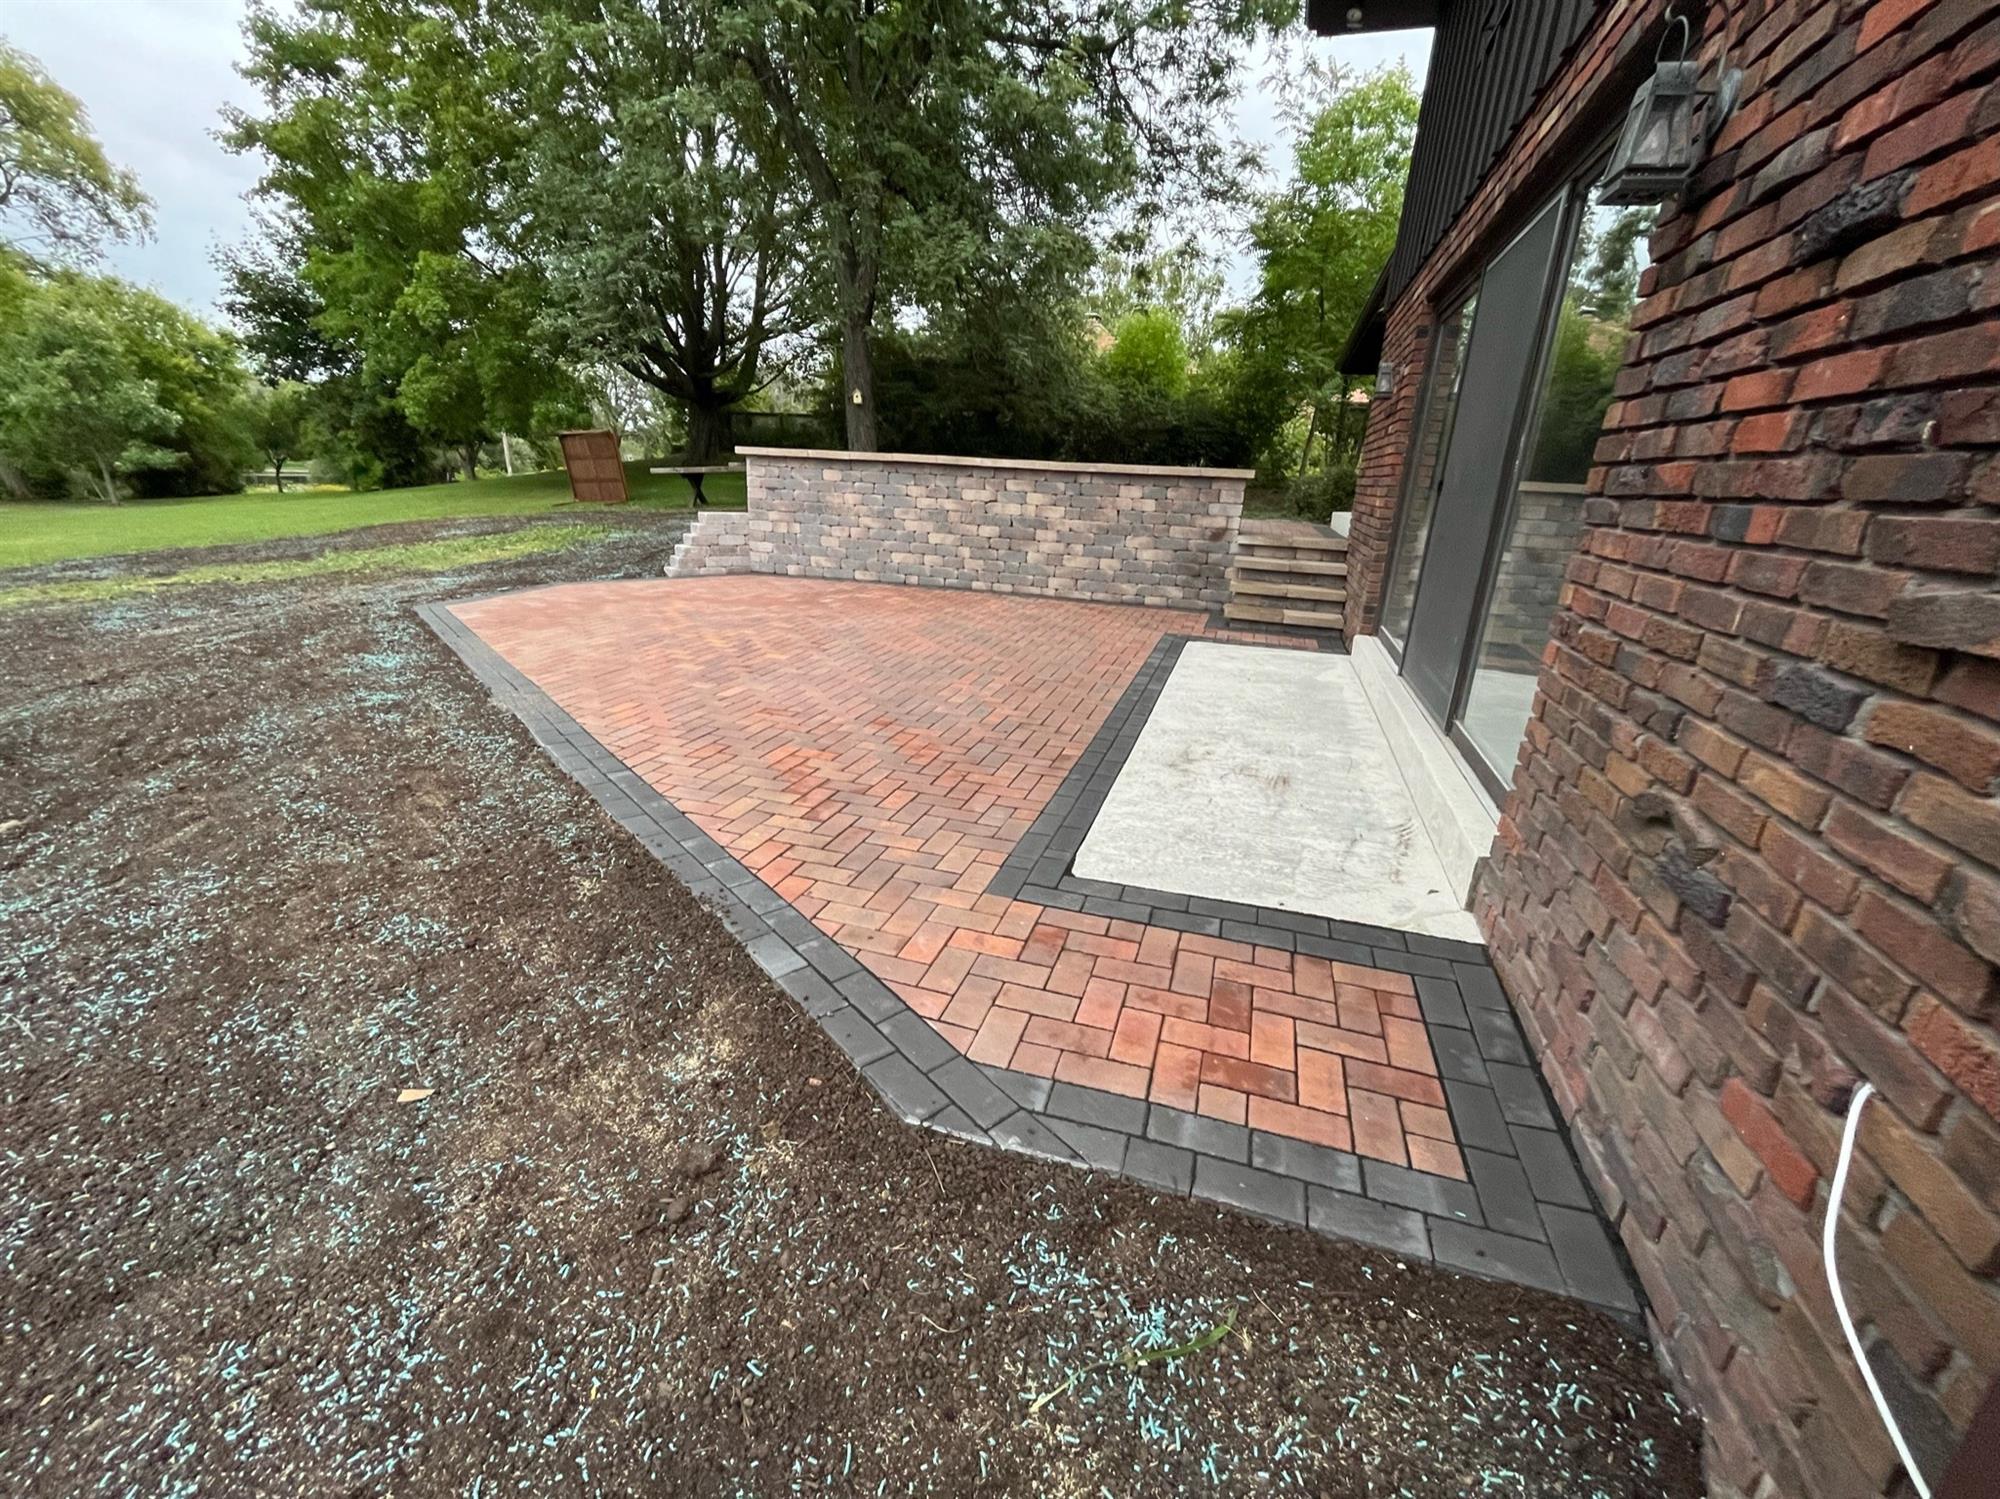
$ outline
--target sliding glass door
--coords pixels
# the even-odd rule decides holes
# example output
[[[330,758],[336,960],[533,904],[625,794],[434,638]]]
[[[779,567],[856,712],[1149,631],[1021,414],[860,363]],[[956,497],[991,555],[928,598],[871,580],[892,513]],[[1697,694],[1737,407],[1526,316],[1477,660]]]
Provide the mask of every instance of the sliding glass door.
[[[1528,723],[1541,659],[1572,553],[1582,533],[1582,509],[1586,484],[1626,341],[1654,209],[1590,204],[1582,212],[1536,388],[1532,423],[1518,459],[1484,596],[1476,645],[1470,657],[1458,732],[1492,783],[1507,781]]]
[[[1529,718],[1541,654],[1580,527],[1584,485],[1623,349],[1652,215],[1594,205],[1582,183],[1552,199],[1483,269],[1473,290],[1440,320],[1410,453],[1399,534],[1388,568],[1381,631],[1412,691],[1496,796],[1502,794]]]
[[[1563,216],[1561,200],[1549,205],[1484,269],[1477,294],[1479,316],[1469,342],[1434,503],[1422,547],[1422,562],[1402,669],[1414,692],[1441,724],[1450,717],[1467,639],[1473,628],[1481,575],[1494,533],[1508,458],[1523,418]]]
[[[1412,446],[1400,537],[1391,559],[1380,632],[1394,654],[1400,659],[1407,641],[1419,573],[1436,504],[1441,461],[1450,437],[1477,304],[1476,294],[1465,298],[1457,310],[1442,320],[1433,338],[1433,353],[1418,414],[1418,430]]]

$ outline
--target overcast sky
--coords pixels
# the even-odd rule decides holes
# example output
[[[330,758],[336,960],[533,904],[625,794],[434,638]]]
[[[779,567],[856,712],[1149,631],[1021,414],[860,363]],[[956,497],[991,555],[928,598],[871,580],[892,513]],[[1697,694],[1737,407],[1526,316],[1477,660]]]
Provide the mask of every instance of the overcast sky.
[[[242,196],[258,176],[255,160],[230,155],[214,139],[224,104],[254,105],[253,93],[233,71],[241,52],[242,0],[5,0],[0,6],[0,34],[39,59],[59,83],[81,99],[113,160],[134,170],[156,205],[156,235],[150,243],[115,248],[110,265],[120,274],[161,291],[205,315],[212,315],[220,281],[210,261],[213,248],[240,240],[248,222]],[[1321,40],[1307,44],[1359,70],[1401,56],[1420,83],[1429,52],[1429,31]],[[1238,117],[1242,138],[1265,147],[1267,159],[1282,169],[1285,154],[1281,131],[1258,67],[1253,69]],[[1231,281],[1242,289],[1241,268]]]

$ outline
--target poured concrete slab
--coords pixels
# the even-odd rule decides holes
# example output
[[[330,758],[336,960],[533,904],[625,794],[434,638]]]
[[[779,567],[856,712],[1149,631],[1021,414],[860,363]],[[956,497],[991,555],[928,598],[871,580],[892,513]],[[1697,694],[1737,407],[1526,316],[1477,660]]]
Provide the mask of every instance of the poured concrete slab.
[[[1194,641],[1186,647],[1073,864],[1079,877],[1262,905],[1467,941],[1482,940],[1417,813],[1417,806],[1348,657]]]

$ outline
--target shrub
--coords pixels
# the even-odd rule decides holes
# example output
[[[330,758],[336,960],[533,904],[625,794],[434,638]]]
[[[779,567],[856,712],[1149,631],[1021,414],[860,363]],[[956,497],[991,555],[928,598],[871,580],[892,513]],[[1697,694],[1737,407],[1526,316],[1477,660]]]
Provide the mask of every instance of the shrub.
[[[1304,474],[1293,480],[1287,492],[1287,497],[1296,513],[1303,518],[1325,523],[1335,514],[1351,511],[1355,492],[1356,470],[1352,463],[1341,463],[1329,468]]]

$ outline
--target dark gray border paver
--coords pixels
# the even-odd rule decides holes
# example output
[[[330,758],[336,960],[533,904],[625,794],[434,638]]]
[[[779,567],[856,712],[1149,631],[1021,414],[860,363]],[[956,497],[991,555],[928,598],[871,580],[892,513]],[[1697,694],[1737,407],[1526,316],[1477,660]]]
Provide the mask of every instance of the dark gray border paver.
[[[1360,1193],[1363,1189],[1360,1158],[1356,1155],[1294,1138],[1252,1131],[1250,1164],[1315,1185],[1350,1193]]]
[[[1302,1182],[1270,1172],[1205,1155],[1196,1156],[1193,1194],[1261,1216],[1299,1225],[1306,1224],[1305,1200],[1306,1186]]]
[[[1195,1156],[1193,1152],[1148,1138],[1136,1138],[1129,1143],[1124,1170],[1127,1176],[1144,1184],[1174,1195],[1188,1196],[1192,1191]]]
[[[1315,1186],[1308,1190],[1309,1225],[1315,1230],[1353,1239],[1399,1254],[1425,1260],[1432,1258],[1426,1218],[1420,1212],[1360,1196]]]

